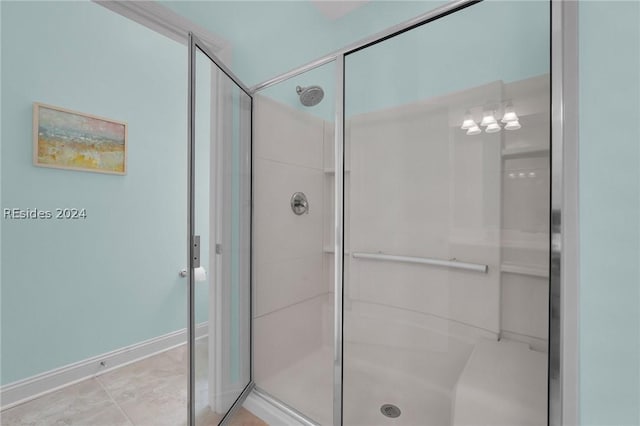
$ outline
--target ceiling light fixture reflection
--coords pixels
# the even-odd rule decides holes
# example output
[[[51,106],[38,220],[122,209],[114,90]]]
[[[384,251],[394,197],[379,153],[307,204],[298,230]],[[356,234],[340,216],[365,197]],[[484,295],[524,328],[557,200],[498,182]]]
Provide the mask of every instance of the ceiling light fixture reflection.
[[[522,127],[519,122],[518,120],[514,121],[511,121],[506,124],[504,128],[507,130],[516,130],[521,128]]]
[[[466,135],[476,135],[481,133],[482,127],[488,133],[496,133],[502,130],[503,126],[505,130],[516,130],[522,127],[511,101],[510,100],[503,103],[487,103],[482,107],[473,107],[466,109],[460,129],[466,131]],[[482,119],[477,122],[475,121],[473,111],[481,112],[477,110],[482,110]]]
[[[514,109],[510,102],[505,108],[505,112],[501,121],[503,123],[507,123],[515,121],[518,121],[518,117],[514,110]]]
[[[473,127],[469,128],[466,133],[468,135],[476,135],[481,133],[481,129],[474,123]]]
[[[496,122],[494,120],[494,122],[489,124],[486,128],[485,131],[488,133],[495,133],[500,131],[501,129],[500,125]]]
[[[463,130],[467,130],[474,127],[478,127],[476,123],[473,119],[469,111],[467,111],[464,118],[461,128]]]
[[[497,122],[494,116],[493,111],[486,111],[483,113],[483,117],[481,122],[480,125],[484,127],[484,126],[488,126],[492,124],[497,124]]]
[[[464,120],[462,125],[461,128],[463,130],[467,130],[473,127],[476,127],[477,125],[475,121],[473,119],[469,118]]]

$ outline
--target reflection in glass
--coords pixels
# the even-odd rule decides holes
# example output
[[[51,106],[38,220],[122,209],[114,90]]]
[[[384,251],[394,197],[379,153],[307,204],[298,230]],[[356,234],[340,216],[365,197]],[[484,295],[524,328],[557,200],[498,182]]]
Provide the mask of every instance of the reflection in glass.
[[[345,57],[345,214],[343,419],[349,425],[383,424],[399,410],[398,425],[546,425],[547,393],[549,213],[549,5],[544,2],[482,2],[354,53]],[[406,257],[451,262],[448,267],[410,261]],[[491,56],[483,55],[486,39],[506,41],[493,47]],[[488,271],[463,269],[459,262],[488,266]],[[526,44],[528,49],[513,49]]]
[[[199,49],[196,57],[195,186],[195,234],[200,235],[201,265],[207,272],[206,279],[195,283],[196,287],[195,404],[196,424],[205,426],[218,423],[250,381],[250,269],[250,137],[251,99],[212,63]]]

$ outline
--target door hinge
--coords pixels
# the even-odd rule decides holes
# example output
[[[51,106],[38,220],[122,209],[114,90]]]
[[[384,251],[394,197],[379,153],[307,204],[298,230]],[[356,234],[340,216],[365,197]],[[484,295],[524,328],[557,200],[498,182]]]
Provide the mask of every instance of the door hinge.
[[[199,268],[200,266],[200,236],[198,235],[194,235],[192,240],[192,244],[193,268]]]

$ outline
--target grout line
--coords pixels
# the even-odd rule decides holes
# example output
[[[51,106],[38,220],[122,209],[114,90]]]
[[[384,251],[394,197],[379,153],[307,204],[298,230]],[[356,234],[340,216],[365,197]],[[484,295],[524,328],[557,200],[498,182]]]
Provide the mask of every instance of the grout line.
[[[413,309],[404,308],[393,305],[359,299],[355,301],[362,303],[366,303],[374,305],[406,311],[419,314],[426,316],[431,316],[441,320],[452,322],[457,324],[477,330],[483,331],[497,336],[499,333],[489,329],[474,325],[458,320],[431,313],[420,311]]]
[[[100,379],[100,377],[95,377],[95,379],[103,390],[105,391],[108,396],[114,404],[119,410],[130,424],[131,426],[135,426],[135,424],[122,408],[115,400],[112,395]]]
[[[258,319],[266,316],[283,310],[312,300],[320,297],[324,297],[328,296],[329,292],[324,291],[316,295],[308,297],[298,301],[294,302],[282,307],[274,309],[274,310],[267,312],[261,314],[253,317],[253,319]]]
[[[510,334],[511,335],[522,336],[522,337],[538,341],[538,343],[543,344],[548,344],[548,339],[546,339],[539,337],[519,332],[506,329],[503,329],[502,331]]]
[[[262,267],[279,263],[290,263],[293,261],[297,261],[309,259],[317,260],[320,256],[324,254],[324,246],[320,246],[320,251],[304,255],[287,258],[283,258],[281,259],[275,258],[260,260],[256,260],[256,267]]]
[[[260,156],[258,154],[257,159],[267,161],[278,164],[283,165],[285,165],[310,170],[317,171],[323,174],[325,170],[324,168],[320,167],[311,166],[288,162]]]

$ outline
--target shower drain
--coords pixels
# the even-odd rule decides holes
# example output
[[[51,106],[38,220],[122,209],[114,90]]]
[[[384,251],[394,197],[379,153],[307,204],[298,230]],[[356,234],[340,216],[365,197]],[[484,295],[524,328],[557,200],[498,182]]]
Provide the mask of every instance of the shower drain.
[[[396,418],[400,416],[401,414],[401,410],[396,406],[392,404],[385,404],[381,406],[380,410],[383,415],[390,418]]]

